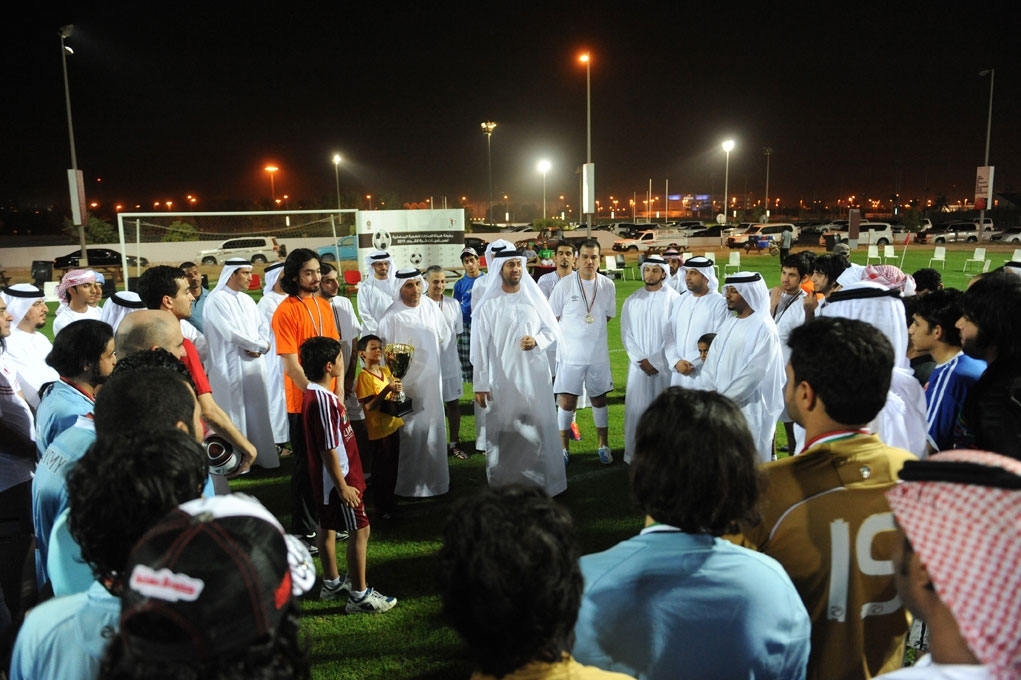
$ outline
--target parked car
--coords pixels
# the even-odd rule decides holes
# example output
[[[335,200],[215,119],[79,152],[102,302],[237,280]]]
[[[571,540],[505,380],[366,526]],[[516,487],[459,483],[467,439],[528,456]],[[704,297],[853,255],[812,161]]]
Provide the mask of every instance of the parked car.
[[[879,222],[860,222],[858,244],[886,246],[894,242],[894,229],[889,223]],[[827,236],[835,237],[839,243],[849,243],[849,227],[845,225],[833,230],[826,229],[819,237],[819,246],[826,246],[826,240]]]
[[[338,260],[357,260],[357,247],[354,235],[350,235],[339,238],[335,245],[328,245],[317,248],[316,251],[322,261],[330,263],[334,263]]]
[[[197,260],[204,265],[212,265],[221,264],[231,257],[243,257],[254,263],[263,264],[286,256],[286,247],[277,243],[276,237],[249,236],[225,240],[217,249],[203,250],[198,253]]]
[[[662,228],[641,231],[635,239],[626,238],[615,241],[612,246],[612,250],[616,252],[624,252],[628,251],[635,252],[656,252],[671,245],[684,246],[687,242],[687,235],[683,230]]]
[[[698,237],[714,237],[716,238],[738,232],[737,228],[721,225],[714,225],[697,231],[689,235],[693,238]]]
[[[778,241],[782,232],[786,229],[792,230],[793,241],[797,242],[799,235],[799,229],[794,225],[790,223],[775,223],[763,224],[761,223],[750,226],[747,230],[742,233],[737,233],[732,235],[727,238],[726,245],[730,248],[743,248],[751,240],[761,241],[763,239],[770,241]]]
[[[993,235],[990,240],[998,242],[1010,242],[1017,243],[1021,242],[1021,226],[1017,226],[1011,227]]]
[[[481,238],[472,236],[464,236],[464,247],[474,249],[480,258],[482,257],[489,242]]]
[[[86,252],[89,266],[115,266],[123,264],[120,252],[106,248],[87,248]],[[78,267],[80,259],[80,248],[70,253],[54,259],[53,264],[53,269],[72,269]],[[127,263],[129,267],[138,266],[139,259],[131,255],[127,255]],[[148,266],[149,262],[146,258],[142,257],[140,261],[141,266]]]
[[[936,225],[930,229],[920,232],[914,240],[919,243],[928,243],[941,244],[959,242],[973,243],[979,241],[979,228],[975,222],[965,221],[946,223]]]

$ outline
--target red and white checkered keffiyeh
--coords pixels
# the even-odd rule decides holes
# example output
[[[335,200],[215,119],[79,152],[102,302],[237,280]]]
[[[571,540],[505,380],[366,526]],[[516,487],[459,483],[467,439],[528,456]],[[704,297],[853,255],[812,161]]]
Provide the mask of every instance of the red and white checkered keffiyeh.
[[[897,267],[892,265],[868,265],[862,272],[862,280],[876,282],[888,288],[899,290],[904,298],[915,294],[916,286],[913,277],[907,274]]]
[[[62,306],[68,305],[69,296],[68,289],[75,286],[87,283],[93,283],[97,281],[96,272],[92,270],[77,269],[66,272],[56,288],[56,294]]]
[[[925,565],[941,599],[953,614],[969,647],[997,680],[1021,677],[1021,490],[942,481],[902,481],[886,494],[900,526]],[[930,462],[961,462],[993,467],[1021,476],[1021,461],[989,452],[954,450],[931,456]]]

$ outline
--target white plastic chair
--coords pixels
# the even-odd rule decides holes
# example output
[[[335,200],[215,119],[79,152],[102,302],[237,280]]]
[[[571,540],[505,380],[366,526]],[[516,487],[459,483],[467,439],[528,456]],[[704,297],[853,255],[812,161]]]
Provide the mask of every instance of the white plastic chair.
[[[705,252],[704,257],[714,262],[714,271],[718,279],[720,274],[720,269],[718,264],[716,264],[716,256],[715,252]]]
[[[724,276],[730,270],[732,269],[736,272],[741,270],[741,256],[740,251],[731,251],[729,255],[729,260],[724,267]]]
[[[986,250],[983,246],[975,249],[973,257],[964,261],[963,272],[967,272],[969,263],[976,263],[980,268],[986,260],[985,257]]]
[[[880,254],[878,245],[869,245],[867,254],[866,263],[867,266],[873,259],[879,261],[881,264],[882,260]]]
[[[941,268],[945,270],[946,258],[946,248],[943,246],[936,246],[933,257],[929,260],[929,267],[933,267],[932,266],[934,262],[938,262],[941,264]]]
[[[885,245],[883,253],[883,261],[884,263],[890,260],[895,260],[897,259],[895,250],[895,246],[891,245]]]
[[[607,255],[604,257],[605,265],[605,275],[610,278],[619,279],[622,277],[622,271],[618,269],[615,256],[611,255]]]
[[[1016,262],[1021,261],[1021,249],[1015,249],[1010,259],[1004,261],[1007,262],[1013,261]]]

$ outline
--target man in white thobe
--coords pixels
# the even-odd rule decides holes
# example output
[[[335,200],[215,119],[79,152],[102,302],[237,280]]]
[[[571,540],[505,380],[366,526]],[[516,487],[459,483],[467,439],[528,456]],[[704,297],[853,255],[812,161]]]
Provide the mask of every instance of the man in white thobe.
[[[210,293],[203,310],[204,322],[210,357],[206,367],[214,398],[224,409],[237,428],[256,447],[258,454],[255,465],[269,469],[279,467],[279,457],[270,419],[268,394],[270,390],[265,365],[265,356],[271,349],[270,332],[247,290],[251,282],[252,266],[248,259],[230,258],[225,263],[216,286]]]
[[[663,284],[673,289],[679,294],[683,294],[688,292],[685,280],[685,272],[682,266],[683,262],[681,252],[676,248],[670,247],[663,253],[662,258],[666,261],[669,266],[669,273]]]
[[[641,266],[644,287],[631,294],[623,303],[621,315],[621,338],[629,359],[625,397],[624,446],[624,462],[630,463],[633,455],[638,421],[650,403],[665,389],[670,386],[670,366],[665,355],[665,331],[670,322],[670,315],[663,312],[670,309],[679,294],[667,284],[670,277],[669,264],[662,258],[651,256],[646,258]]]
[[[358,287],[357,300],[358,312],[360,316],[364,332],[368,334],[377,334],[379,320],[394,300],[393,291],[396,270],[391,255],[385,251],[374,250],[365,257],[367,271],[362,281]]]
[[[487,245],[484,255],[487,271],[478,277],[472,289],[470,305],[473,314],[486,290],[487,282],[492,281],[493,277],[488,276],[488,272],[491,268],[495,253],[505,250],[513,250],[513,244],[503,239],[497,239]],[[486,412],[474,401],[473,410],[475,419],[476,441],[476,450],[484,452],[486,443]]]
[[[908,340],[906,311],[899,291],[871,281],[858,281],[844,286],[831,294],[817,310],[815,315],[856,319],[871,324],[884,333],[894,348],[895,365],[886,404],[869,428],[888,445],[906,449],[920,458],[927,457],[927,423],[924,391],[913,375],[907,355]]]
[[[487,410],[487,477],[491,487],[521,482],[542,486],[553,497],[567,489],[566,472],[560,452],[558,426],[552,403],[553,394],[551,374],[545,349],[559,338],[559,326],[543,294],[526,271],[526,257],[516,251],[505,250],[495,255],[491,268],[494,279],[475,310],[471,357],[474,370],[473,382],[476,403]]]
[[[102,288],[97,279],[97,274],[94,270],[74,269],[64,274],[56,289],[56,295],[60,302],[52,327],[54,337],[69,324],[75,321],[85,319],[101,320],[101,310],[97,305],[102,295]]]
[[[427,497],[445,494],[449,489],[449,472],[446,451],[445,421],[443,408],[440,364],[442,352],[451,341],[449,327],[437,305],[423,299],[425,286],[421,273],[415,268],[403,268],[396,273],[394,301],[380,319],[377,333],[385,346],[390,343],[411,344],[415,350],[409,371],[402,379],[404,391],[412,400],[413,412],[403,416],[404,425],[400,430],[400,456],[395,495],[407,497]]]
[[[713,260],[703,257],[689,258],[679,269],[684,279],[687,292],[675,299],[673,307],[669,312],[670,320],[664,335],[666,356],[671,368],[671,385],[692,388],[702,363],[698,348],[698,339],[708,333],[718,333],[729,315],[725,298],[717,291],[718,285]]]
[[[0,292],[12,318],[10,335],[6,340],[6,360],[17,374],[25,401],[35,410],[39,407],[39,391],[45,384],[59,380],[59,373],[46,363],[45,359],[52,349],[52,342],[40,331],[47,323],[48,310],[42,290],[31,284],[14,284]]]
[[[735,313],[723,326],[712,343],[697,383],[701,388],[718,392],[734,401],[745,417],[762,463],[774,459],[773,442],[777,419],[784,405],[783,390],[785,375],[778,331],[770,314],[769,290],[758,272],[739,272],[725,278],[725,296],[728,309]]]
[[[426,269],[424,276],[427,288],[426,296],[438,306],[443,315],[452,335],[451,343],[445,348],[441,356],[442,397],[447,421],[448,435],[447,448],[448,454],[463,460],[469,456],[461,449],[459,440],[460,420],[460,407],[459,400],[465,390],[461,372],[461,364],[458,352],[457,338],[463,330],[462,318],[460,307],[455,300],[445,295],[446,273],[440,265],[432,265]]]
[[[145,305],[136,291],[116,291],[107,301],[102,308],[100,319],[111,326],[115,333],[126,315],[135,311],[145,309]]]
[[[284,262],[278,262],[266,267],[263,274],[264,282],[263,295],[256,305],[261,317],[261,323],[266,326],[269,334],[270,349],[265,358],[267,384],[271,386],[269,393],[270,422],[278,452],[282,452],[289,441],[290,435],[285,391],[279,387],[284,383],[283,364],[277,353],[276,336],[272,328],[273,314],[287,295],[279,282],[284,266]]]

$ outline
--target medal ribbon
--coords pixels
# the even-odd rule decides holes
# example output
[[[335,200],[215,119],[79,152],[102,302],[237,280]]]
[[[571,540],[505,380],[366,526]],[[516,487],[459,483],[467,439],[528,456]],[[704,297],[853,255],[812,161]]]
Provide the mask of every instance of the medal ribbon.
[[[595,305],[598,290],[597,289],[597,280],[593,280],[593,299],[591,303],[589,303],[586,295],[581,277],[578,275],[579,286],[583,299],[585,300],[587,316],[591,317],[591,311]]]

